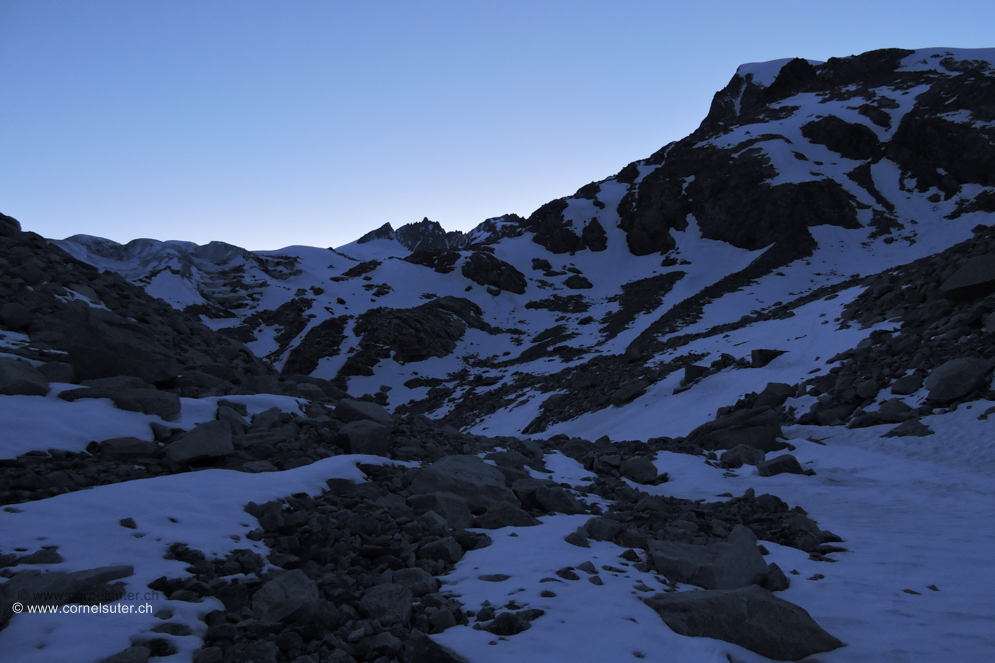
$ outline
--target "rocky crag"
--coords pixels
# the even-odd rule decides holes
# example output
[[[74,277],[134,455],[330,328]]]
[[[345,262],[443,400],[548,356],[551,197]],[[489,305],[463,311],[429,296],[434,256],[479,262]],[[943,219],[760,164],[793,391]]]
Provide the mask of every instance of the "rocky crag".
[[[798,59],[741,66],[695,133],[529,214],[491,218],[468,233],[449,232],[428,219],[396,229],[388,224],[343,247],[250,252],[229,245],[137,240],[124,246],[86,235],[50,242],[0,216],[0,416],[10,431],[0,447],[0,634],[49,652],[70,637],[38,633],[11,601],[113,604],[125,591],[154,591],[154,614],[113,631],[115,645],[85,660],[119,663],[154,659],[312,663],[420,663],[487,659],[479,645],[517,653],[537,650],[536,632],[565,648],[585,631],[556,630],[585,611],[639,626],[678,649],[712,637],[728,659],[802,660],[868,646],[844,615],[813,599],[810,586],[844,595],[860,582],[840,580],[871,553],[858,527],[825,505],[854,473],[833,453],[851,440],[916,447],[932,436],[958,440],[992,415],[995,317],[995,72],[992,52],[890,49],[821,63]],[[127,542],[122,553],[79,554],[90,534],[69,535],[72,521],[96,517],[93,535]],[[193,511],[159,513],[160,494]],[[646,645],[611,656],[647,658]],[[891,602],[923,594],[903,586]],[[214,507],[181,501],[188,491]]]

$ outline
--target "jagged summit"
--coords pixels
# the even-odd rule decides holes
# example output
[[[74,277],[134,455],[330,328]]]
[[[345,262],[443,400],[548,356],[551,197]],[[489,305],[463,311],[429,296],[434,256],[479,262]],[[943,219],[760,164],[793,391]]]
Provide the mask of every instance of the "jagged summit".
[[[464,234],[459,231],[446,232],[438,222],[430,221],[427,217],[419,222],[406,224],[395,231],[389,222],[379,228],[364,235],[357,240],[357,244],[364,244],[374,240],[395,240],[410,251],[425,250],[438,250],[461,247],[466,243]]]

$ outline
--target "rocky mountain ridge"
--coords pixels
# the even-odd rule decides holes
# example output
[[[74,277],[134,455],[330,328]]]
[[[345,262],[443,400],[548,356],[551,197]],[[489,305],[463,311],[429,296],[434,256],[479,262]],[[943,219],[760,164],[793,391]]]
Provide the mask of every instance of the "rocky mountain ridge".
[[[250,252],[230,245],[138,240],[125,245],[82,235],[51,243],[0,216],[0,649],[22,660],[344,663],[414,663],[507,660],[879,660],[914,655],[920,660],[983,660],[995,643],[985,629],[995,589],[984,570],[995,518],[990,481],[995,319],[995,170],[995,51],[889,49],[822,63],[796,59],[741,66],[694,134],[530,214],[491,218],[469,233],[450,233],[428,219],[394,229],[388,224],[343,247]],[[99,622],[100,641],[80,630],[81,616],[17,614],[26,605],[121,605],[130,594],[148,597],[149,614]]]

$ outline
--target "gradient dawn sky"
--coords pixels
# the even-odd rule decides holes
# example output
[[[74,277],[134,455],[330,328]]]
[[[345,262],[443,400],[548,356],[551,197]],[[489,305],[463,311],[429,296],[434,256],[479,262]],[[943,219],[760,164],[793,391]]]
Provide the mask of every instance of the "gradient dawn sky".
[[[467,230],[487,218],[510,212],[526,216],[542,204],[613,173],[694,130],[706,113],[713,94],[727,83],[739,64],[797,56],[820,60],[886,47],[995,47],[995,2],[876,1],[842,2],[492,1],[362,1],[0,0],[0,212],[19,218],[24,228],[55,239],[83,232],[125,242],[136,237],[228,242],[252,249],[273,249],[292,244],[339,246],[388,221],[395,227],[427,217],[450,229]]]

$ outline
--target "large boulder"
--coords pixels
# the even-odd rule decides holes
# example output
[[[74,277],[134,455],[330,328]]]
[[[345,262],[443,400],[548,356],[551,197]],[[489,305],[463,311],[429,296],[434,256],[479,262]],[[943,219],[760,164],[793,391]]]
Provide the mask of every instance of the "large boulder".
[[[372,421],[382,425],[392,430],[395,423],[393,416],[383,407],[376,403],[346,399],[341,399],[336,403],[335,416],[345,423],[364,420]]]
[[[209,460],[227,456],[235,453],[230,426],[224,421],[213,420],[199,425],[186,433],[166,447],[166,455],[169,460],[176,462],[195,462]]]
[[[800,474],[805,474],[805,471],[797,459],[792,454],[783,454],[774,458],[757,463],[757,468],[760,476],[768,477],[783,473]]]
[[[741,525],[736,525],[727,542],[716,542],[706,545],[696,545],[679,542],[653,540],[649,541],[649,555],[656,569],[670,580],[696,585],[705,589],[733,589],[760,583],[766,576],[768,568],[756,544],[756,538],[752,531]]]
[[[357,454],[367,454],[381,456],[388,456],[390,448],[390,428],[370,420],[360,420],[348,423],[341,427],[338,432],[339,439],[343,442],[342,446],[350,453]]]
[[[410,496],[407,501],[419,516],[430,511],[434,512],[446,520],[453,529],[465,529],[473,525],[473,516],[470,510],[466,499],[450,492],[436,492]]]
[[[283,573],[263,584],[253,597],[252,608],[255,617],[263,621],[280,621],[297,616],[318,602],[320,595],[318,584],[298,568]]]
[[[795,395],[796,388],[791,385],[784,383],[777,383],[773,382],[767,384],[763,391],[759,394],[754,404],[754,407],[769,407],[773,408],[784,404],[787,399]]]
[[[657,479],[658,473],[657,469],[650,458],[643,456],[637,456],[623,461],[620,467],[620,471],[623,476],[636,483],[643,484],[649,484],[653,482]]]
[[[412,470],[409,490],[412,495],[443,492],[449,492],[464,498],[473,512],[481,513],[496,502],[508,502],[517,507],[519,503],[514,493],[507,487],[504,474],[495,467],[488,464],[478,457],[474,456],[455,455],[445,457],[426,468]]]
[[[82,388],[64,391],[59,394],[60,399],[72,402],[83,399],[107,398],[113,401],[117,408],[124,410],[159,416],[166,421],[172,421],[178,418],[181,412],[181,402],[179,396],[173,393],[160,391],[137,378],[124,376],[87,381]]]
[[[0,395],[32,395],[45,396],[49,391],[49,384],[43,375],[28,362],[16,359],[3,357],[0,361]]]
[[[659,594],[643,601],[658,613],[669,628],[680,635],[712,638],[735,644],[773,660],[798,661],[812,655],[830,651],[843,646],[842,642],[821,628],[804,609],[782,599],[755,585],[731,590],[695,591]]]
[[[748,446],[768,453],[786,448],[787,444],[782,440],[783,434],[777,413],[769,408],[758,407],[750,409],[741,410],[722,416],[695,429],[689,434],[688,439],[708,450],[731,449],[740,445]]]
[[[66,352],[77,377],[82,380],[123,375],[136,376],[149,383],[167,382],[179,375],[179,365],[174,356],[158,342],[152,330],[138,323],[130,321],[112,312],[87,306],[72,306],[33,322],[31,328],[32,342],[42,342],[54,349]]]
[[[407,626],[411,617],[411,603],[414,597],[410,589],[404,585],[393,583],[386,583],[375,586],[366,592],[359,602],[360,611],[366,618],[379,620],[382,625],[389,626],[396,624]]]
[[[751,368],[757,368],[764,367],[777,357],[786,352],[785,351],[770,349],[755,349],[751,351]]]
[[[765,453],[757,448],[745,445],[739,445],[723,453],[720,457],[720,461],[723,466],[730,468],[738,468],[744,465],[750,465],[754,466],[765,460]]]
[[[956,302],[973,300],[995,292],[995,254],[987,254],[966,261],[963,266],[941,285],[940,291],[944,298]]]
[[[477,517],[475,521],[475,527],[487,529],[498,529],[510,526],[523,527],[539,525],[539,521],[520,508],[508,502],[496,502],[489,506],[485,513]]]
[[[925,387],[929,390],[928,399],[944,405],[965,396],[982,386],[986,374],[991,366],[988,361],[976,358],[960,358],[951,360],[934,369],[925,380]]]

